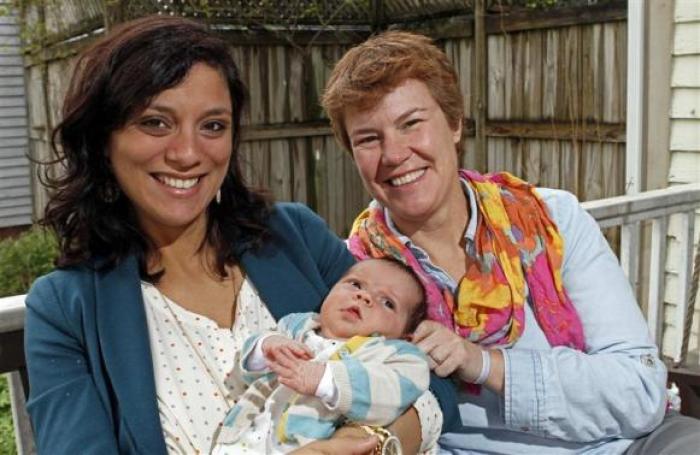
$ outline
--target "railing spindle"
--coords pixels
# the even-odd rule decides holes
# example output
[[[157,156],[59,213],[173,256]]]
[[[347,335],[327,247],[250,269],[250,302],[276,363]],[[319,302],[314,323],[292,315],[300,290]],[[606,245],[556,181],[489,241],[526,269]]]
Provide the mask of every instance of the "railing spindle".
[[[663,320],[665,277],[665,269],[667,246],[668,216],[653,218],[652,225],[648,297],[647,320],[654,342],[661,348],[664,322]]]
[[[620,262],[624,272],[631,286],[636,299],[640,301],[639,280],[639,250],[640,228],[640,222],[622,224],[621,237]]]
[[[674,358],[675,362],[682,362],[683,329],[687,315],[687,303],[689,299],[690,290],[694,248],[694,233],[695,211],[692,210],[679,214],[681,220],[680,239],[680,266],[678,272],[679,284],[679,295],[677,305],[675,322],[677,343]]]

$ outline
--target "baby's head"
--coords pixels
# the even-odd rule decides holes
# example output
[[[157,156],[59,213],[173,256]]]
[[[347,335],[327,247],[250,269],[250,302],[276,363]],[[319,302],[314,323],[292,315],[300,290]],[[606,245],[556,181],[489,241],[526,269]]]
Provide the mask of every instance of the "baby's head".
[[[364,336],[379,334],[389,338],[401,338],[411,333],[425,315],[425,296],[423,288],[414,272],[405,265],[390,259],[369,259],[357,263],[336,283],[324,301],[320,313],[321,334],[326,337],[337,339],[347,339],[357,335]]]

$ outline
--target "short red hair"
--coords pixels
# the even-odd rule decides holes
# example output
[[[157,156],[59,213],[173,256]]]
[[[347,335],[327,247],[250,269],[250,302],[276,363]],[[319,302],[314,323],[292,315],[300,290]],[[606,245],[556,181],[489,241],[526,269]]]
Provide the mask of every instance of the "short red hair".
[[[347,51],[335,66],[327,83],[322,100],[322,105],[329,117],[336,138],[348,151],[352,151],[349,137],[344,122],[344,111],[349,107],[362,110],[370,109],[377,105],[382,98],[407,79],[415,79],[425,83],[431,94],[445,115],[450,127],[456,131],[464,117],[463,98],[459,87],[457,74],[444,52],[434,45],[431,39],[423,35],[400,31],[389,31],[372,37]]]

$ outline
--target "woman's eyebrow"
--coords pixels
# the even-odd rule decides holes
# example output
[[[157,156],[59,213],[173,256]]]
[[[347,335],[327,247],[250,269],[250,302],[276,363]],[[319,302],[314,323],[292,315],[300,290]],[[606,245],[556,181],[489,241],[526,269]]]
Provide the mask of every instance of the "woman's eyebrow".
[[[349,132],[348,134],[351,138],[352,137],[359,135],[367,134],[376,133],[376,128],[366,127],[365,128],[361,128],[355,129]]]
[[[223,108],[215,108],[208,110],[205,112],[205,116],[216,115],[227,115],[232,116],[232,113],[230,109],[221,107]]]
[[[220,115],[227,115],[232,116],[232,113],[230,109],[225,107],[216,107],[205,111],[203,116]],[[146,110],[153,110],[164,113],[171,114],[175,114],[177,110],[166,105],[160,104],[151,104],[153,105],[147,106]]]
[[[405,112],[401,114],[395,119],[394,119],[393,123],[398,124],[403,122],[409,117],[414,114],[418,112],[424,112],[429,109],[421,107],[415,107],[417,108],[412,108]],[[359,135],[375,133],[377,129],[369,127],[364,128],[360,128],[349,131],[348,134],[349,137],[353,137]]]
[[[415,107],[417,108],[412,108],[398,116],[394,121],[394,123],[400,123],[404,121],[409,117],[414,114],[418,112],[423,112],[427,111],[427,108],[419,107]]]

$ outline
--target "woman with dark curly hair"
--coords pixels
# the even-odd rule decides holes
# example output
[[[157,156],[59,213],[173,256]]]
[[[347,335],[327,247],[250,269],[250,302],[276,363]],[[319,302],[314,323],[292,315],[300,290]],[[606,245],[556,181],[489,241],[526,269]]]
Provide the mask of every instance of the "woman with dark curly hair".
[[[289,313],[316,310],[329,289],[354,262],[343,243],[310,210],[299,204],[270,204],[264,195],[244,185],[237,151],[246,92],[225,42],[200,24],[180,18],[149,17],[121,25],[86,50],[79,59],[64,103],[63,118],[52,139],[60,169],[58,177],[44,176],[52,192],[43,221],[57,233],[61,245],[57,271],[37,280],[27,298],[26,354],[30,383],[29,409],[40,453],[207,453],[223,418],[243,390],[232,361],[250,333],[275,326],[275,320]],[[311,444],[302,450],[315,453],[364,453],[373,448],[377,438],[354,439],[348,436]]]

